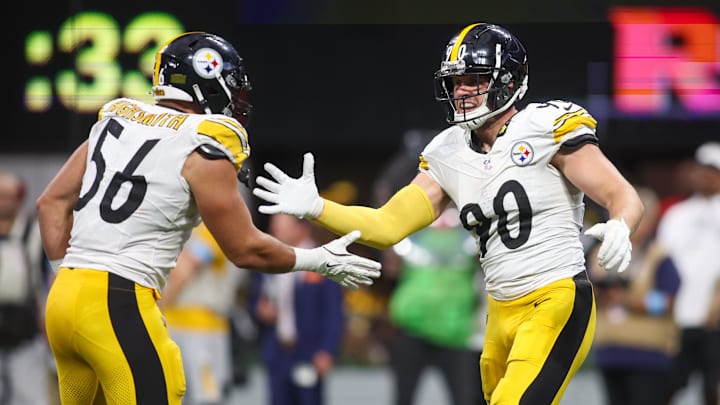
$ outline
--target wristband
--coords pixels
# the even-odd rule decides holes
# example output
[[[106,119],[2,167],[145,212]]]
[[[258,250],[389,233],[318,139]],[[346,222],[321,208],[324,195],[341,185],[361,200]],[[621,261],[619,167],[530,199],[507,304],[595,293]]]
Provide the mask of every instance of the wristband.
[[[63,259],[61,258],[62,259],[50,260],[49,259],[50,266],[54,273],[57,274],[62,263]]]
[[[311,218],[309,219],[314,219],[320,216],[322,213],[324,209],[325,205],[325,201],[323,198],[319,197],[314,201],[311,211],[310,212],[309,211],[307,216],[301,216],[300,218],[302,219],[306,217]]]
[[[317,267],[317,260],[316,256],[312,250],[308,249],[293,247],[295,254],[295,263],[291,271],[299,271],[311,269]]]

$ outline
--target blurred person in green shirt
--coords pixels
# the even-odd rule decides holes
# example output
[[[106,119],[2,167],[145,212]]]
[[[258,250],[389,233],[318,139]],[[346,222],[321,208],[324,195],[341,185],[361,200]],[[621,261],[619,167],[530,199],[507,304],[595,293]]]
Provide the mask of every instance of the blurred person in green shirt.
[[[431,226],[411,235],[394,246],[386,257],[385,265],[386,271],[394,270],[398,272],[397,284],[390,298],[389,311],[390,320],[397,329],[390,346],[390,363],[394,376],[394,405],[411,405],[418,390],[418,383],[425,370],[433,366],[441,373],[452,405],[473,405],[484,402],[479,377],[479,355],[482,349],[484,322],[483,289],[476,257],[474,241],[460,225],[457,209],[452,207],[446,210]]]

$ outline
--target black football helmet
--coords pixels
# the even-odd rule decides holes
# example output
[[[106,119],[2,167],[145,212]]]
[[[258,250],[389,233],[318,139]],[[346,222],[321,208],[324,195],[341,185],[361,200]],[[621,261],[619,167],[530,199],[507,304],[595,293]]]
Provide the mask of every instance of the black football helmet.
[[[446,47],[444,56],[439,69],[435,73],[435,98],[447,108],[447,122],[471,130],[481,127],[489,119],[505,111],[524,96],[527,89],[528,77],[527,55],[523,46],[517,38],[507,30],[497,25],[482,23],[475,23],[467,26],[452,38]],[[453,77],[469,75],[489,76],[488,90],[457,98],[454,96]],[[464,103],[467,98],[486,94],[483,104],[470,111],[456,108],[458,103]]]
[[[188,32],[174,38],[161,47],[156,54],[152,93],[156,101],[167,99],[187,101],[197,104],[207,114],[217,113],[232,117],[246,125],[252,107],[248,102],[248,93],[251,89],[244,62],[232,45],[224,39],[216,35],[203,32]]]

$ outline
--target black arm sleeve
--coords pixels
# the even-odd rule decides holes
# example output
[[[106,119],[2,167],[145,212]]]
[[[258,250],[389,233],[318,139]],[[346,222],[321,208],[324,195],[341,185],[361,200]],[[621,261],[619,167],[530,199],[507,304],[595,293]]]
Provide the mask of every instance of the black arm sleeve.
[[[207,159],[211,160],[226,159],[230,160],[225,153],[218,148],[210,144],[203,144],[195,149],[200,155]]]
[[[568,140],[561,145],[561,149],[564,151],[574,150],[588,143],[599,145],[598,139],[595,134],[588,133],[586,134],[580,135]]]
[[[221,150],[214,146],[210,144],[203,144],[195,149],[200,155],[207,159],[211,160],[226,159],[230,159]],[[244,164],[237,175],[238,180],[247,187],[252,189],[254,186],[252,179],[251,172],[249,168]]]

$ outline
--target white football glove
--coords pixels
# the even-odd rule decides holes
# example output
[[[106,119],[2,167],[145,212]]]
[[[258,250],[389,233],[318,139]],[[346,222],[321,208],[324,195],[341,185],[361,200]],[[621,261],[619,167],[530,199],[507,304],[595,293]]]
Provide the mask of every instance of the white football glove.
[[[373,285],[373,278],[380,277],[381,263],[349,253],[347,247],[358,239],[362,233],[356,230],[317,248],[309,249],[295,248],[296,262],[292,271],[312,271],[322,275],[334,281],[344,287],[355,290],[361,285]]]
[[[584,232],[584,234],[595,238],[602,242],[597,255],[598,262],[600,266],[609,271],[623,272],[627,267],[631,258],[632,245],[630,239],[630,230],[622,218],[620,220],[612,219],[604,223],[596,224]]]
[[[303,175],[295,180],[271,163],[266,163],[263,168],[273,177],[274,181],[261,176],[257,177],[256,184],[264,188],[253,188],[253,195],[275,205],[262,205],[258,207],[258,211],[264,214],[272,214],[281,213],[293,215],[300,218],[316,218],[322,213],[324,206],[324,201],[319,195],[314,176],[314,156],[310,153],[305,153],[303,163]]]

